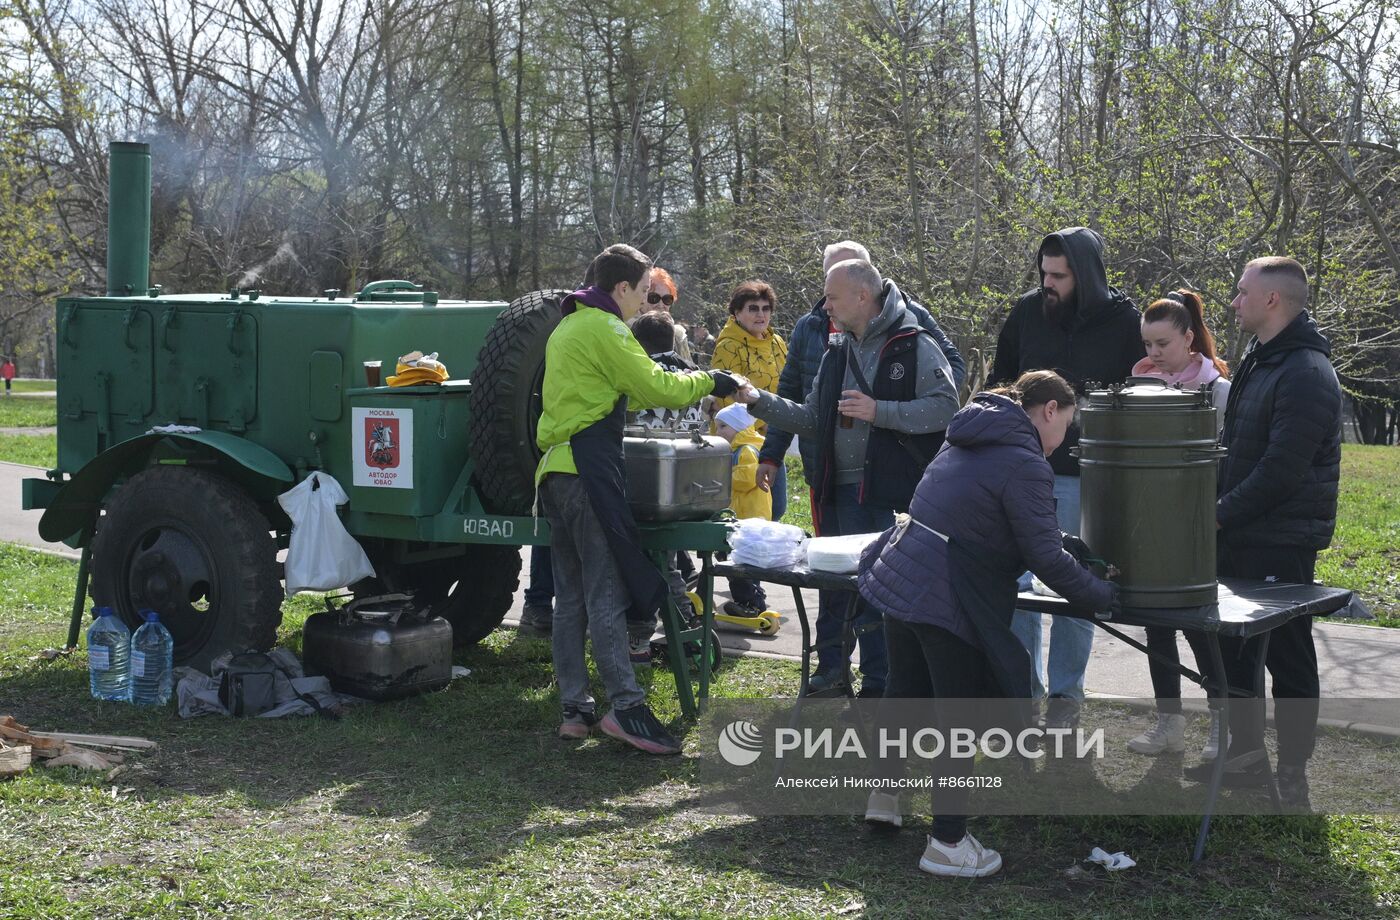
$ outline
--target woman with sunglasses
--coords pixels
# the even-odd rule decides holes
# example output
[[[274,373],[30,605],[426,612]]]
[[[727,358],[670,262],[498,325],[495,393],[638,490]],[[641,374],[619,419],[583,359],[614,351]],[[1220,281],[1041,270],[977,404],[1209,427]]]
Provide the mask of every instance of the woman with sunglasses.
[[[678,289],[670,273],[661,268],[653,268],[650,275],[649,285],[643,312],[661,312],[670,317],[672,307],[678,297]],[[691,350],[685,325],[675,322],[673,317],[674,337],[672,350],[688,363],[695,364]]]
[[[715,340],[711,369],[728,371],[745,376],[755,388],[775,392],[787,357],[787,344],[772,328],[778,300],[770,284],[760,280],[748,280],[739,284],[731,294],[728,310],[730,317]],[[724,612],[733,616],[755,617],[766,608],[766,594],[757,582],[730,578],[731,600],[724,605]],[[786,472],[780,465],[772,485],[772,520],[781,520],[786,507]],[[717,399],[712,406],[715,412],[734,401],[730,398]],[[755,427],[760,437],[766,433],[766,423],[756,419]]]
[[[760,280],[748,280],[739,284],[731,294],[728,310],[730,317],[716,338],[711,365],[712,369],[729,371],[743,375],[758,389],[774,392],[787,358],[787,346],[783,338],[773,331],[773,322],[778,303],[777,295],[769,284]],[[781,467],[772,487],[773,503],[773,520],[780,520],[786,508],[786,477]],[[715,411],[731,403],[732,399],[716,400]],[[760,420],[756,422],[759,435],[766,435],[766,424]]]

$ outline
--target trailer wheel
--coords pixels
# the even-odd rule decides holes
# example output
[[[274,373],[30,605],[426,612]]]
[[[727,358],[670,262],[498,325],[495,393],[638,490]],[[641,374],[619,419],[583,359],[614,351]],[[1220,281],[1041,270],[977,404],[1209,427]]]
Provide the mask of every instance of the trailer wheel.
[[[482,344],[472,376],[470,444],[479,494],[489,512],[522,516],[530,513],[534,494],[534,474],[542,453],[536,445],[536,429],[542,409],[541,395],[547,339],[561,319],[559,300],[568,292],[553,290],[530,293],[514,301],[496,320]]]
[[[207,671],[210,662],[225,651],[264,650],[273,646],[281,616],[282,593],[276,565],[276,549],[267,520],[254,501],[234,482],[212,473],[176,466],[153,466],[137,474],[117,490],[99,523],[92,548],[91,596],[96,604],[113,607],[131,629],[137,629],[141,608],[155,609],[174,640],[173,663]]]
[[[415,599],[428,604],[432,613],[447,620],[453,628],[453,644],[460,647],[480,642],[499,626],[512,605],[519,580],[521,557],[520,547],[485,544],[467,545],[465,555],[413,565],[402,572],[401,577],[415,592]]]

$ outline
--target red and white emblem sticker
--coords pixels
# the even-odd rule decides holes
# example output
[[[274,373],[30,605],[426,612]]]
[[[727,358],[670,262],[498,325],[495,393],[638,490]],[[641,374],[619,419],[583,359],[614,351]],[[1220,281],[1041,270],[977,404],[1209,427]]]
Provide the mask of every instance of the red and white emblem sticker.
[[[412,409],[378,409],[357,407],[352,410],[354,470],[353,484],[357,486],[399,488],[412,488]]]

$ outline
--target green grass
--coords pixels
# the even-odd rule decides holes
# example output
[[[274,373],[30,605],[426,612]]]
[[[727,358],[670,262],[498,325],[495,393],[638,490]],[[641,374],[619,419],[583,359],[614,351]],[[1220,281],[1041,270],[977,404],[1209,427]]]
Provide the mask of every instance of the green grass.
[[[52,470],[57,464],[57,452],[56,437],[52,435],[0,435],[0,461],[36,466]]]
[[[342,721],[179,720],[171,711],[142,711],[89,698],[83,653],[51,661],[29,660],[42,649],[62,643],[75,565],[66,560],[0,544],[0,708],[40,728],[141,735],[159,741],[159,751],[131,759],[139,767],[108,781],[100,773],[37,769],[0,784],[0,917],[11,918],[242,916],[277,917],[696,917],[805,916],[1103,918],[1135,917],[1392,917],[1400,906],[1400,823],[1391,817],[1219,818],[1213,831],[1210,860],[1193,870],[1187,862],[1194,818],[1010,818],[977,820],[974,832],[1003,851],[1008,867],[998,878],[970,883],[930,879],[915,868],[928,818],[894,837],[871,836],[854,817],[753,818],[705,814],[697,808],[695,741],[682,758],[648,758],[602,738],[576,747],[552,738],[555,712],[547,644],[501,632],[455,658],[473,673],[439,694],[355,709]],[[719,676],[717,694],[739,697],[784,695],[796,685],[794,665],[753,658],[737,662]],[[1094,845],[1126,850],[1140,863],[1134,870],[1073,882],[1062,873]],[[665,721],[677,717],[668,675],[649,671],[651,701]],[[289,602],[280,641],[293,646],[315,599]]]
[[[1400,447],[1345,445],[1343,449],[1337,530],[1331,548],[1318,556],[1317,578],[1321,583],[1357,590],[1375,614],[1380,625],[1400,626]]]
[[[803,466],[800,458],[788,455],[785,459],[787,475],[787,509],[783,518],[784,522],[798,526],[808,533],[813,533],[810,502],[810,492],[803,478]]]
[[[56,397],[12,396],[8,398],[0,397],[0,428],[37,427],[53,427],[57,425]]]
[[[42,392],[56,392],[56,380],[50,379],[22,378],[16,378],[12,383],[13,392],[19,393]]]

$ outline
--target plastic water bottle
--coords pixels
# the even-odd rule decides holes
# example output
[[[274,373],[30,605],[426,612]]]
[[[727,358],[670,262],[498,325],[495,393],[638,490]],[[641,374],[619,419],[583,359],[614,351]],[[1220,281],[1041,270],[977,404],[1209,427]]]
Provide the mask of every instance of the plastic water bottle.
[[[149,706],[162,706],[168,703],[172,692],[173,638],[166,628],[161,624],[157,613],[152,610],[142,610],[141,614],[145,621],[136,631],[130,642],[131,688],[131,702],[136,705]]]
[[[111,607],[95,607],[94,612],[96,619],[87,632],[91,695],[97,699],[127,702],[130,698],[130,632]]]

